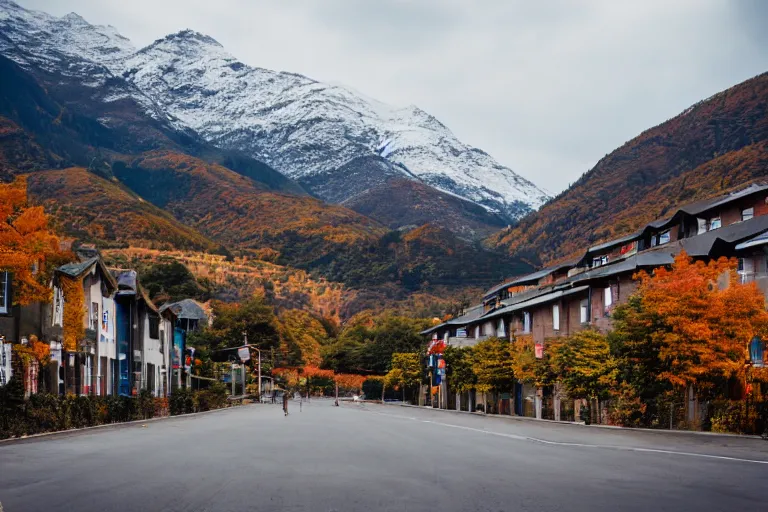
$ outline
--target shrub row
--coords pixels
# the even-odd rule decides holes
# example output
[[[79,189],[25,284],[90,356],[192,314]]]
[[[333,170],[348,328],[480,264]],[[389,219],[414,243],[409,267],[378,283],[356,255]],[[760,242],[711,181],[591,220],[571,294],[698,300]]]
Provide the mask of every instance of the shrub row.
[[[22,386],[19,380],[12,378],[6,386],[0,387],[0,439],[115,423],[218,409],[228,406],[226,385],[214,384],[210,389],[194,392],[187,389],[174,390],[169,398],[153,397],[149,391],[143,390],[137,397],[115,396],[84,396],[44,394],[34,394],[25,400]]]

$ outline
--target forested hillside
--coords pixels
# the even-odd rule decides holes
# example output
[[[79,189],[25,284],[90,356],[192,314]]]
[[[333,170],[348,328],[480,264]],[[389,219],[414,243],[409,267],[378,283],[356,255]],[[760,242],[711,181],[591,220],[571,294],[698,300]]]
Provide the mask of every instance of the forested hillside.
[[[600,241],[630,233],[642,224],[665,214],[670,207],[702,198],[721,194],[727,189],[768,176],[766,145],[768,138],[768,72],[730,88],[693,106],[674,118],[643,133],[608,155],[570,187],[539,210],[526,217],[510,230],[504,230],[489,238],[490,244],[535,264],[542,264],[569,256]]]

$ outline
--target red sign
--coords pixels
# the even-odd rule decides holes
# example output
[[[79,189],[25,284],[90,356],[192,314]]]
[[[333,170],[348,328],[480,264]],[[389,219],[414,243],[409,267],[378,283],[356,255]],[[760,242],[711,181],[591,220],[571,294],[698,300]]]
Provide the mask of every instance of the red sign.
[[[544,347],[543,343],[537,343],[539,342],[535,343],[535,357],[538,358],[543,358]]]

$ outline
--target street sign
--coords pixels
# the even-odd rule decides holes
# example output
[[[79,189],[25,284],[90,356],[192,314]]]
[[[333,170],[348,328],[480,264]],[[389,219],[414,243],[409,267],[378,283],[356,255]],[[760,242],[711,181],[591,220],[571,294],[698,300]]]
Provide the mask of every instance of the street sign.
[[[238,349],[238,355],[241,361],[245,362],[250,360],[250,352],[248,348],[249,347],[242,347]]]

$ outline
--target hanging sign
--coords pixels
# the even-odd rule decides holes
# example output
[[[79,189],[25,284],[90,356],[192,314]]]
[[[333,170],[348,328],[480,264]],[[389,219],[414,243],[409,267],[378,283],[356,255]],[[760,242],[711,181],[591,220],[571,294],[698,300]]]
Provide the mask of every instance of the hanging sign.
[[[238,349],[238,355],[240,359],[242,362],[249,361],[250,359],[250,352],[248,347],[242,347]]]

